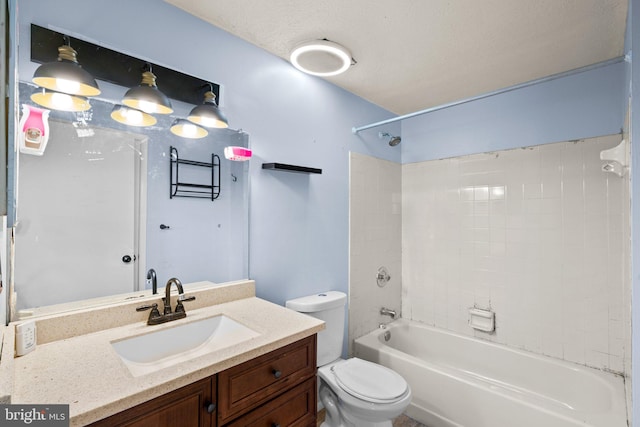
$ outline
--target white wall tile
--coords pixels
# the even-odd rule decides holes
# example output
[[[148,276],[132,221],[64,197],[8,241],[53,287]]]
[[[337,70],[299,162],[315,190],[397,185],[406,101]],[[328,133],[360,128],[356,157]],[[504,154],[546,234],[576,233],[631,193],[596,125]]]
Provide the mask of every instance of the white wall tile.
[[[629,181],[600,171],[599,151],[618,145],[619,136],[615,136],[450,159],[400,165],[358,154],[351,154],[350,227],[350,341],[374,329],[384,318],[377,313],[382,305],[402,311],[402,316],[460,333],[599,368],[622,372],[630,370]],[[468,325],[468,309],[474,306],[490,308],[496,312],[497,325],[495,334],[475,333]],[[380,264],[392,270],[392,283],[379,289],[372,278]]]
[[[628,181],[600,171],[599,151],[616,146],[620,136],[554,144],[525,149],[404,165],[402,169],[402,224],[403,316],[461,333],[599,368],[623,371],[628,357],[630,321],[629,310],[629,196]],[[496,312],[498,326],[494,335],[474,334],[467,324],[467,309],[474,305],[490,307]],[[442,173],[454,160],[458,168]],[[424,221],[429,222],[424,233],[417,232]]]
[[[433,196],[427,193],[418,179],[411,181],[415,184],[407,187],[403,194],[401,184],[401,166],[395,163],[351,152],[350,159],[350,248],[349,273],[349,354],[354,339],[365,334],[378,327],[379,323],[389,321],[389,317],[382,317],[379,312],[382,306],[401,312],[403,266],[401,237],[403,199],[408,198],[421,202],[405,213],[415,225],[414,230],[419,240],[429,241],[431,222],[424,220],[432,214],[424,211],[433,205]],[[424,276],[423,263],[418,254],[406,259],[416,267],[415,271],[407,267],[404,272],[409,277],[419,278]],[[378,287],[375,277],[380,266],[386,266],[392,278],[384,288]],[[408,308],[409,316],[413,315]],[[433,306],[428,309],[433,312]],[[422,297],[417,293],[416,298]],[[420,315],[420,310],[415,310]]]

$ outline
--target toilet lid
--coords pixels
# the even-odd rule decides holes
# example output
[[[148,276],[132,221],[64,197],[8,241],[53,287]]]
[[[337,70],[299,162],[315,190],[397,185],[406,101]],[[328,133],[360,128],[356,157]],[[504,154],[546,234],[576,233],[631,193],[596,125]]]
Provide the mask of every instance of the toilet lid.
[[[397,400],[400,397],[407,391],[407,384],[403,377],[402,377],[394,371],[383,366],[356,358],[351,358],[332,367],[331,369],[339,386],[348,393],[356,397],[366,401],[383,403]]]

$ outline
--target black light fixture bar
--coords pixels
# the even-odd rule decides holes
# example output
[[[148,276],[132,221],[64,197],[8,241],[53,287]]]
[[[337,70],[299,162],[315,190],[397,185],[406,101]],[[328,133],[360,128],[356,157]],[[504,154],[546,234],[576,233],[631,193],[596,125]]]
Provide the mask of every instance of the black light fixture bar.
[[[83,68],[91,74],[95,79],[104,81],[128,88],[140,85],[141,70],[149,63],[159,83],[159,89],[169,98],[191,104],[198,105],[202,103],[203,94],[210,89],[219,100],[219,85],[173,70],[90,43],[31,23],[31,61],[38,63],[46,63],[56,61],[58,57],[58,47],[64,43],[64,36],[69,37],[71,46],[76,50],[79,62]]]

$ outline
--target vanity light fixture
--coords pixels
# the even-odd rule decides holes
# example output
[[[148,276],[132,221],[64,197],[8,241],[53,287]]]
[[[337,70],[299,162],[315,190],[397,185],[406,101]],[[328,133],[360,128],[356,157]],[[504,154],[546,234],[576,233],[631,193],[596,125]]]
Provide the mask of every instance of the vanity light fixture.
[[[51,90],[44,88],[37,88],[30,97],[32,101],[39,105],[47,108],[61,111],[80,112],[89,110],[91,107],[86,97],[82,96],[77,96]]]
[[[204,100],[203,104],[197,106],[192,109],[188,117],[189,121],[198,125],[210,128],[228,128],[228,120],[218,107],[215,100],[216,97],[211,88],[204,94]]]
[[[142,111],[123,105],[115,105],[110,115],[113,120],[127,125],[141,127],[151,126],[157,123],[157,119],[151,115]]]
[[[305,42],[295,47],[290,56],[290,61],[295,68],[308,74],[325,77],[338,75],[346,71],[354,62],[350,53],[346,48],[337,43],[324,39]]]
[[[195,139],[199,139],[204,137],[208,135],[208,131],[205,129],[187,120],[183,119],[176,119],[171,126],[170,131],[174,134],[186,138]]]
[[[43,88],[70,95],[86,97],[99,95],[101,92],[95,80],[92,75],[80,66],[77,60],[77,53],[70,45],[70,37],[64,36],[65,45],[58,47],[58,57],[57,61],[45,63],[37,68],[34,74],[32,81],[39,86]],[[72,110],[75,111],[83,111],[81,110]]]
[[[149,114],[171,114],[173,111],[170,101],[167,96],[158,90],[156,83],[156,77],[153,73],[149,64],[147,64],[143,73],[141,83],[137,86],[130,89],[126,92],[122,102],[125,105]]]

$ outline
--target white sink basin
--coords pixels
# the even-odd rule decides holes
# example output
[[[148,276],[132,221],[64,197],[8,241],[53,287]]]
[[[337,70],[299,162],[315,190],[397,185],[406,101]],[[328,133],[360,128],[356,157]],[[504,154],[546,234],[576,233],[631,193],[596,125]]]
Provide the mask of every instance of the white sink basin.
[[[257,332],[230,318],[223,315],[196,321],[134,337],[112,342],[112,346],[128,368],[134,377],[153,372],[217,350],[223,349],[258,336]]]

